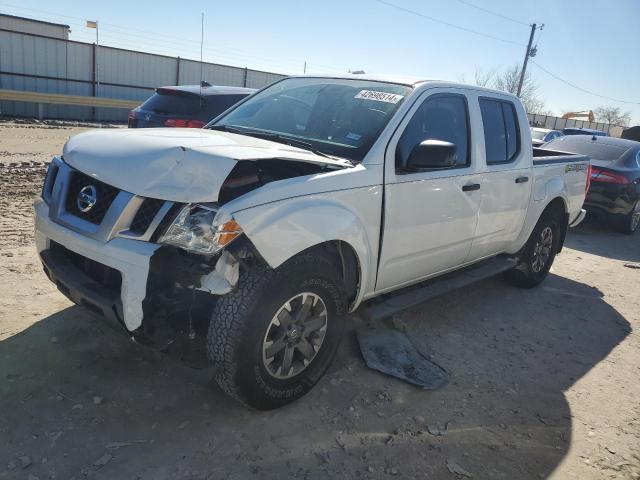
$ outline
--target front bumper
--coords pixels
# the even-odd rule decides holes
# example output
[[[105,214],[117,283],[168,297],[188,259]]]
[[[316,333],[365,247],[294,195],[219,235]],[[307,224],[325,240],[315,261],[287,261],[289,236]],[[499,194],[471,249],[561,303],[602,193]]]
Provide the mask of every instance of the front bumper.
[[[116,318],[131,332],[142,326],[143,314],[142,303],[146,296],[147,279],[151,257],[160,246],[152,243],[124,238],[113,238],[107,242],[102,242],[75,232],[52,221],[49,217],[49,206],[40,198],[34,203],[35,215],[35,236],[37,250],[50,277],[57,285],[60,290],[73,301],[99,311],[109,318]],[[119,296],[101,289],[99,284],[81,273],[64,258],[52,251],[51,246],[52,241],[63,246],[70,251],[118,271],[121,276],[121,287]]]

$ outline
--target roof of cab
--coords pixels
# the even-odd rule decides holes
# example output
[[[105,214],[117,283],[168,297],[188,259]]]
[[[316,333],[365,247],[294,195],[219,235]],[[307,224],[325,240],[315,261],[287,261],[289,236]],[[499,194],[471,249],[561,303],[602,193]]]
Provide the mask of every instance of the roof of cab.
[[[218,95],[241,95],[243,94],[248,95],[258,91],[255,89],[242,87],[226,86],[218,86],[214,85],[210,86],[190,85],[180,85],[178,86],[167,86],[159,87],[155,90],[171,90],[185,92],[203,96]]]
[[[313,75],[296,75],[291,77],[296,78],[317,78],[334,79],[357,80],[398,84],[415,87],[420,85],[429,84],[433,84],[450,87],[457,87],[482,91],[493,95],[497,94],[515,98],[519,98],[515,95],[508,92],[474,85],[451,81],[431,79],[426,79],[418,77],[405,76],[385,75],[355,74],[315,74]]]
[[[378,82],[401,84],[403,85],[412,86],[429,81],[429,80],[416,77],[383,75],[357,74],[316,74],[312,75],[297,75],[292,77],[299,78],[318,78],[335,79],[356,80]]]

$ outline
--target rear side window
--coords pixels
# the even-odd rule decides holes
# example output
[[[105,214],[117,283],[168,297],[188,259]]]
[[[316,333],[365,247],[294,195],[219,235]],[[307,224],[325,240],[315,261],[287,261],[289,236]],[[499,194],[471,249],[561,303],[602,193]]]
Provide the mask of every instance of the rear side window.
[[[396,166],[400,167],[406,164],[413,148],[425,140],[438,140],[450,142],[457,146],[455,168],[463,167],[469,165],[469,156],[468,111],[465,96],[453,94],[436,94],[426,99],[419,108],[409,122],[398,143],[396,153]]]
[[[204,98],[204,113],[212,119],[214,118],[235,104],[247,96],[248,95],[211,95]]]
[[[187,93],[176,93],[159,90],[146,101],[143,104],[141,108],[144,110],[159,114],[189,115],[197,113],[200,109],[200,101],[198,96]]]
[[[512,103],[493,99],[481,98],[479,101],[483,123],[487,164],[493,164],[508,163],[514,160],[520,149],[520,140],[516,112]]]

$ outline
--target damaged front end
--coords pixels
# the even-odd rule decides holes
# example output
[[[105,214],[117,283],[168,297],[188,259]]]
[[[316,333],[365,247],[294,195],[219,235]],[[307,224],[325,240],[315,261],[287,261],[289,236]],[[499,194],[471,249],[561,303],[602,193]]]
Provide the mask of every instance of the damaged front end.
[[[270,182],[320,172],[322,167],[309,164],[269,160],[239,162],[224,183],[221,190],[219,203],[181,205],[173,211],[173,215],[157,230],[161,233],[154,240],[163,245],[151,256],[146,289],[147,295],[143,302],[143,321],[141,327],[134,332],[133,338],[140,343],[151,345],[189,365],[198,368],[207,366],[206,339],[211,314],[217,298],[228,293],[235,288],[239,279],[241,268],[250,268],[258,263],[266,264],[248,238],[244,236],[241,227],[230,217],[220,211],[220,206]]]
[[[154,346],[195,366],[207,365],[205,340],[211,312],[217,298],[231,291],[237,283],[243,263],[263,261],[233,217],[232,202],[270,183],[345,168],[346,164],[301,150],[247,137],[216,132],[176,132],[168,134],[163,132],[91,132],[74,137],[65,145],[64,158],[56,157],[51,164],[40,199],[34,203],[36,244],[46,273],[62,292],[75,303],[118,323],[137,341]]]
[[[218,297],[231,291],[238,282],[241,262],[248,268],[250,263],[259,261],[257,254],[247,239],[243,237],[229,248],[209,257],[191,253],[171,245],[164,245],[157,250],[151,258],[146,290],[148,294],[143,302],[143,311],[144,319],[140,328],[134,332],[133,338],[140,343],[153,346],[165,353],[193,367],[202,368],[208,366],[206,351],[206,337],[211,313]]]

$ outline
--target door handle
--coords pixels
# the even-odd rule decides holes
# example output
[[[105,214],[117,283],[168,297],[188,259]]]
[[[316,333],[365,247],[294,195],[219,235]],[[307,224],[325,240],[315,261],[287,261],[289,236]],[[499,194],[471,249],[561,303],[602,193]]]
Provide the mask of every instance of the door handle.
[[[463,186],[462,187],[462,191],[472,191],[479,190],[481,186],[480,184],[468,184]]]
[[[525,183],[529,181],[529,177],[525,176],[521,176],[523,177],[518,177],[515,179],[515,183],[519,184],[521,183]]]

